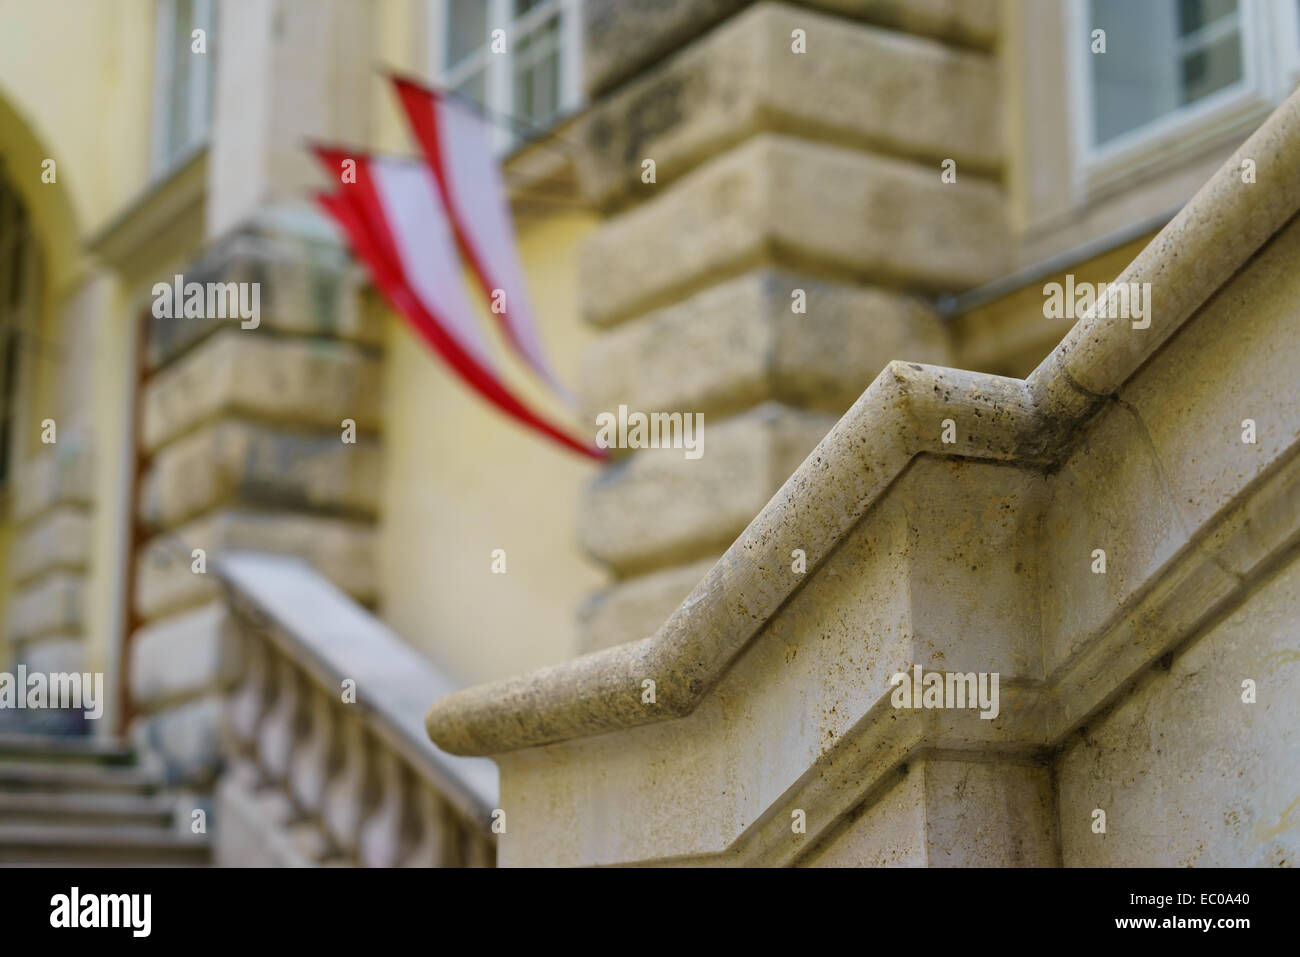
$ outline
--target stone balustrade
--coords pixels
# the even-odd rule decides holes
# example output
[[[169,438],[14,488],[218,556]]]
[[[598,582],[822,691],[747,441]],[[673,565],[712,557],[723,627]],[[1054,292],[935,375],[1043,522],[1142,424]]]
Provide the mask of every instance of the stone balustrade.
[[[224,703],[221,738],[225,766],[217,786],[215,843],[217,864],[245,866],[494,866],[495,843],[489,827],[497,793],[496,769],[489,760],[452,757],[429,743],[421,724],[426,703],[455,689],[449,679],[354,602],[300,560],[247,552],[224,556],[218,568],[226,596],[227,655],[237,663]]]

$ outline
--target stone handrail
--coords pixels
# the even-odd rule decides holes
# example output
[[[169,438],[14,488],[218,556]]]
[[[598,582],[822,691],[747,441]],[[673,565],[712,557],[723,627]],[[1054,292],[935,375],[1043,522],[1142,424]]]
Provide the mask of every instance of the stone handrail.
[[[491,761],[450,756],[430,743],[420,721],[427,701],[455,690],[454,682],[301,560],[256,553],[226,553],[217,564],[239,650],[240,677],[228,695],[222,737],[227,767],[218,790],[217,862],[291,865],[358,864],[365,866],[493,866],[496,848],[489,827],[497,798],[497,772]]]
[[[433,704],[425,721],[431,738],[454,754],[494,754],[661,721],[691,713],[771,616],[810,576],[788,576],[782,563],[755,559],[804,549],[810,573],[918,455],[926,453],[1045,466],[1058,461],[1076,432],[1300,207],[1300,92],[1281,105],[1115,281],[1119,283],[1154,283],[1161,292],[1146,328],[1094,314],[1085,315],[1028,379],[1020,380],[900,362],[889,364],[654,636],[522,676],[458,692]],[[641,694],[643,679],[654,677],[656,706],[645,708]],[[944,443],[941,422],[956,420],[958,439]],[[1258,182],[1243,182],[1242,167],[1247,159],[1256,165]]]

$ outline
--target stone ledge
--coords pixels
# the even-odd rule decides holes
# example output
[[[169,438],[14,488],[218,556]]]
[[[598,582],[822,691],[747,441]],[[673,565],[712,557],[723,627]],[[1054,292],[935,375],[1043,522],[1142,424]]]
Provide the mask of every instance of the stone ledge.
[[[583,243],[580,268],[583,315],[596,325],[608,325],[674,301],[722,277],[769,262],[799,269],[811,267],[863,283],[946,291],[977,285],[994,277],[1002,268],[1003,252],[997,236],[1002,217],[1001,191],[990,183],[961,178],[956,184],[942,184],[938,169],[765,132],[669,184],[661,180],[657,197],[600,225]]]
[[[680,302],[632,320],[595,339],[582,354],[582,398],[588,419],[625,403],[630,409],[703,412],[706,416],[731,413],[769,399],[840,415],[891,359],[938,363],[949,357],[941,321],[922,301],[888,292],[845,285],[799,274],[763,269],[717,284]],[[792,312],[792,291],[805,291],[806,314]]]
[[[760,4],[741,13],[616,94],[597,102],[580,125],[584,146],[578,168],[584,194],[591,203],[607,207],[654,196],[653,188],[641,183],[643,159],[655,159],[660,182],[675,181],[724,144],[737,142],[760,130],[789,133],[925,161],[937,171],[942,160],[955,159],[960,174],[984,175],[998,170],[1001,159],[997,66],[991,56],[951,49],[941,44],[781,4]],[[791,52],[792,30],[805,30],[809,53]]]

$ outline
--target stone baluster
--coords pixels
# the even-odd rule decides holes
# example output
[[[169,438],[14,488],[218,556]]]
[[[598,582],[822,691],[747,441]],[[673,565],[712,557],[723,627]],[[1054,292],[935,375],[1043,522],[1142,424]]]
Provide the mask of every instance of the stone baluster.
[[[336,770],[341,758],[335,720],[330,699],[318,690],[308,690],[309,708],[306,730],[293,754],[290,771],[290,792],[297,805],[306,813],[314,815],[321,811],[330,777]]]
[[[456,866],[459,862],[458,829],[454,813],[436,791],[417,782],[414,798],[418,834],[418,838],[402,862],[404,867],[439,867]]]
[[[224,728],[224,735],[227,739],[227,746],[234,754],[247,755],[255,750],[259,726],[269,707],[272,692],[269,651],[265,641],[258,636],[245,631],[241,640],[243,644],[243,672],[226,701]]]
[[[409,774],[395,753],[385,748],[378,752],[376,759],[379,787],[379,798],[364,822],[359,836],[358,857],[363,866],[380,867],[396,867],[410,850],[410,799]]]
[[[321,817],[328,835],[345,854],[356,854],[361,823],[364,818],[372,789],[368,780],[369,773],[366,736],[360,720],[345,714],[336,724],[339,736],[340,759],[336,773],[327,786],[321,810]]]
[[[274,703],[260,726],[257,739],[257,753],[259,762],[268,780],[279,785],[286,785],[295,742],[301,727],[302,701],[301,686],[298,671],[287,658],[276,654],[273,659],[272,671],[275,688]]]

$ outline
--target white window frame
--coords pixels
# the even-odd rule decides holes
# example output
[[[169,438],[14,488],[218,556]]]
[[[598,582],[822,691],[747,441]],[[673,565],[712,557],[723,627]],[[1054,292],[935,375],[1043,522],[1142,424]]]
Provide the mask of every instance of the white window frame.
[[[1277,25],[1277,42],[1285,85],[1283,96],[1288,95],[1300,85],[1300,0],[1284,0],[1279,6]]]
[[[555,121],[582,108],[586,100],[582,84],[582,0],[545,0],[516,20],[511,18],[512,0],[481,0],[488,8],[486,34],[481,46],[457,64],[446,63],[446,42],[449,7],[447,0],[430,0],[430,75],[437,87],[452,88],[478,70],[484,68],[485,107],[493,121],[493,144],[499,154],[506,154],[527,138],[527,132],[513,125],[519,117],[514,107],[513,56],[518,44],[558,13],[560,19],[559,96]],[[490,53],[491,32],[503,28],[506,36],[506,53],[499,55]]]
[[[160,178],[181,165],[191,156],[206,146],[210,133],[210,108],[214,75],[214,64],[206,63],[206,81],[192,84],[187,118],[189,127],[185,132],[183,146],[174,152],[169,151],[171,114],[168,105],[168,93],[173,81],[176,51],[170,48],[175,25],[176,0],[156,0],[155,70],[154,74],[151,170],[154,178]],[[213,0],[195,0],[195,29],[204,29],[207,40],[206,58],[214,55],[212,30],[214,7]]]
[[[1240,0],[1240,19],[1243,48],[1243,79],[1190,105],[1181,107],[1099,146],[1093,142],[1094,122],[1091,59],[1091,49],[1090,0],[1068,0],[1067,37],[1072,140],[1075,163],[1073,175],[1076,194],[1085,197],[1101,188],[1146,173],[1153,166],[1164,165],[1236,130],[1253,128],[1291,89],[1286,63],[1296,56],[1281,48],[1287,45],[1281,20],[1297,15],[1289,1],[1281,4],[1271,0]]]

